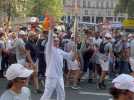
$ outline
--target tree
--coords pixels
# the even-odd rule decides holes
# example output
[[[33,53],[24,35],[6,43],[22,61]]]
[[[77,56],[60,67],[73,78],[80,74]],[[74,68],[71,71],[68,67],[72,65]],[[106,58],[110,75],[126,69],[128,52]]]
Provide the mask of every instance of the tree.
[[[28,13],[30,10],[31,9],[32,9],[34,2],[33,4],[32,0],[0,0],[0,15],[1,13],[0,17],[5,19],[1,21],[3,22],[2,23],[7,27],[8,30],[8,26],[9,27],[11,23],[10,23],[12,20],[12,18],[19,17],[26,17]]]
[[[63,0],[0,0],[0,12],[2,12],[6,13],[7,17],[8,15],[8,20],[9,22],[12,16],[15,17],[24,16],[22,17],[29,16],[37,16],[44,15],[45,12],[48,11],[50,15],[54,16],[57,19],[61,18],[62,15],[63,17]]]
[[[118,0],[118,4],[116,5],[115,12],[116,14],[120,13],[124,13],[128,14],[128,17],[134,17],[134,10],[133,12],[134,8],[134,0]]]
[[[1,0],[0,3],[0,12],[3,14],[4,14],[5,19],[3,20],[5,21],[4,24],[5,22],[8,28],[9,24],[9,23],[11,19],[11,16],[16,14],[16,11],[14,9],[14,5],[13,7],[14,1],[15,0]],[[3,16],[3,15],[2,15],[2,16]]]
[[[63,0],[30,0],[33,1],[35,5],[33,7],[31,12],[30,10],[30,15],[37,16],[44,15],[44,14],[46,11],[50,13],[49,14],[53,16],[57,19],[61,18],[62,15],[63,17]]]

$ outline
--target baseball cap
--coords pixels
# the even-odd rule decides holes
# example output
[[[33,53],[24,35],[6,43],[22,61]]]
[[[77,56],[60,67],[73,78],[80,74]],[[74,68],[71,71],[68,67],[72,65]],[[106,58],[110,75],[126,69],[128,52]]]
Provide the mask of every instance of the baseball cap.
[[[114,79],[113,78],[112,84],[113,82],[113,87],[117,88],[118,89],[124,90],[128,90],[132,92],[134,92],[134,78],[131,76],[127,74],[122,74],[118,76]]]
[[[30,20],[31,24],[32,23],[38,22],[38,18],[36,17],[31,17]]]
[[[33,70],[30,70],[24,67],[23,65],[17,63],[15,64],[10,65],[6,72],[5,76],[7,79],[8,80],[12,80],[18,77],[22,78],[26,78],[30,76],[33,72]]]

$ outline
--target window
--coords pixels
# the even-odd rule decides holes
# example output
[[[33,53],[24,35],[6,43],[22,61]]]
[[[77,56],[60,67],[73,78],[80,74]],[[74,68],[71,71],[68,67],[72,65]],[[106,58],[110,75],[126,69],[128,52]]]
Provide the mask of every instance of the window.
[[[109,8],[109,2],[106,2],[106,6],[104,7]]]
[[[116,6],[116,3],[113,2],[113,8],[117,7]]]
[[[101,8],[103,9],[104,8],[103,3],[102,1],[101,3]]]
[[[113,9],[114,7],[113,2],[111,2],[111,7],[109,8]]]
[[[88,10],[85,10],[85,15],[88,15]]]
[[[112,13],[109,9],[108,12],[108,16],[112,16]]]
[[[88,8],[92,7],[91,6],[91,4],[89,0],[88,2]]]
[[[86,8],[86,2],[87,1],[83,0],[83,8]]]
[[[77,0],[77,4],[79,8],[80,6],[80,0]]]
[[[96,8],[96,2],[93,2],[92,7],[95,8]]]
[[[99,8],[99,2],[97,0],[96,4],[96,8]]]
[[[83,21],[86,22],[90,22],[90,17],[86,16],[83,16]]]

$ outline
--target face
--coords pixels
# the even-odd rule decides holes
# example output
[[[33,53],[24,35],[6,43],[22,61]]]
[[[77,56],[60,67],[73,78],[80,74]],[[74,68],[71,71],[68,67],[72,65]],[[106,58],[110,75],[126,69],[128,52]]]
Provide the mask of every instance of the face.
[[[14,83],[14,84],[17,88],[21,88],[25,86],[27,86],[28,82],[28,78],[17,78]]]
[[[80,41],[80,39],[79,35],[76,39],[76,40],[79,44]]]
[[[16,37],[16,33],[13,33],[12,36],[13,39],[17,38]]]
[[[54,47],[58,48],[59,47],[60,41],[58,40],[54,40]]]
[[[126,100],[134,100],[134,93],[129,91],[128,91],[126,96]]]

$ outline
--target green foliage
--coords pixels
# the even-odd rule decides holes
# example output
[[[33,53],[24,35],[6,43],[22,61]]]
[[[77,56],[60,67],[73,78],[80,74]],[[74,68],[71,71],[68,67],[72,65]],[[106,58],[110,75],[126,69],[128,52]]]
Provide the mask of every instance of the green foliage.
[[[22,2],[21,0],[20,1],[16,0],[0,0],[0,11],[6,13],[8,17],[9,16],[14,16],[14,17],[23,15],[27,12],[24,11],[26,11],[25,7],[26,9],[26,4],[25,6],[26,2]],[[18,7],[21,7],[22,10],[20,11],[19,12]]]
[[[30,16],[37,16],[44,15],[46,11],[50,13],[49,14],[53,16],[57,19],[61,18],[62,15],[63,17],[63,0],[24,0],[26,1],[22,0],[0,0],[0,12],[4,12],[9,16],[25,16],[23,15]],[[21,7],[21,10],[20,11],[16,8]]]
[[[31,10],[30,15],[35,16],[37,16],[44,15],[46,11],[50,13],[49,14],[53,16],[57,19],[59,19],[62,15],[63,17],[63,1],[61,0],[30,0],[33,1],[34,5],[32,9]]]
[[[118,0],[118,4],[116,6],[115,10],[115,14],[122,13],[127,13],[129,17],[134,17],[134,10],[133,12],[134,8],[134,0]]]

